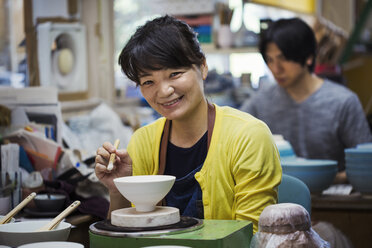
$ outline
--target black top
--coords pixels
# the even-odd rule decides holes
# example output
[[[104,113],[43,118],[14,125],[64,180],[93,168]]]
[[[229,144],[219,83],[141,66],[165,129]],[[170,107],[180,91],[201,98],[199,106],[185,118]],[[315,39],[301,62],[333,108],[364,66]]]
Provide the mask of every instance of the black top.
[[[170,142],[168,142],[167,151],[165,172],[163,173],[166,175],[171,175],[176,176],[177,179],[185,176],[202,164],[203,164],[207,154],[207,131],[200,139],[196,144],[189,148],[182,148],[174,145]]]

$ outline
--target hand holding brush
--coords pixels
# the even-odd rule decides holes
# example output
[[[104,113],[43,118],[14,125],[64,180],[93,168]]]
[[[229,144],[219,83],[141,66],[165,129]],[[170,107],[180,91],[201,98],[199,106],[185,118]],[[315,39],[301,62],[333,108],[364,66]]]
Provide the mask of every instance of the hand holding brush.
[[[113,168],[113,164],[115,160],[116,156],[115,152],[114,154],[113,152],[110,156],[109,163],[107,167],[107,170],[111,171]],[[114,145],[115,149],[118,149],[119,143],[120,145],[120,140],[118,139],[116,139]]]

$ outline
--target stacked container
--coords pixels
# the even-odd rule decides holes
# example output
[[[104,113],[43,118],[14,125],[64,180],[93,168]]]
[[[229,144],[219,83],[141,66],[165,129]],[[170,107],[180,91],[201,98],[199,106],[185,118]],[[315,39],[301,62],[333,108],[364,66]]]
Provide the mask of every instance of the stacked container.
[[[371,194],[372,192],[372,143],[368,143],[359,145],[355,148],[351,148],[345,149],[345,164],[347,177],[349,181],[355,190],[362,193]]]

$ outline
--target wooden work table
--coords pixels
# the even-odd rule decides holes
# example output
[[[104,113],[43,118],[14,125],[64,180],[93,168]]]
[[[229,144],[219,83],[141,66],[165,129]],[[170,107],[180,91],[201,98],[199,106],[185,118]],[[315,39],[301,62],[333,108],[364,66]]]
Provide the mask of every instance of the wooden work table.
[[[89,226],[93,223],[99,221],[99,219],[98,218],[91,215],[85,214],[78,214],[70,216],[65,220],[70,223],[73,227],[70,232],[69,236],[68,241],[83,244],[86,248],[90,247],[89,242]]]
[[[349,195],[312,195],[312,212],[311,216],[313,221],[325,221],[329,222],[339,229],[350,239],[354,246],[358,248],[371,247],[372,241],[372,195],[363,195],[359,193],[353,193]]]

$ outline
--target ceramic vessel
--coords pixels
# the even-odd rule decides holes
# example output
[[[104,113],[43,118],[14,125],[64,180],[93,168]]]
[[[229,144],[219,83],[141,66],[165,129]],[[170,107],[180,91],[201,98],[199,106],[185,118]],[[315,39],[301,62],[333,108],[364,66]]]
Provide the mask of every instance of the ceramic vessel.
[[[157,203],[161,201],[171,189],[175,181],[175,177],[166,175],[148,175],[144,176],[131,176],[114,179],[114,182],[119,191],[126,199],[134,204],[137,212],[149,212],[154,210]]]
[[[372,194],[372,144],[368,143],[359,145],[355,148],[345,149],[345,168],[348,180],[355,190],[362,193],[367,194]]]
[[[71,224],[66,222],[61,222],[55,229],[48,231],[35,231],[38,229],[47,224],[50,220],[44,221],[38,220],[40,221],[32,221],[18,222],[0,225],[0,244],[9,245],[7,246],[16,247],[25,244],[48,241],[67,241],[71,228]]]
[[[287,157],[281,159],[281,163],[283,171],[283,173],[293,176],[303,181],[308,187],[311,193],[320,193],[331,185],[336,175],[338,169],[337,165],[337,161],[329,160],[325,160],[307,159],[296,157]]]
[[[81,244],[73,242],[55,241],[56,242],[51,241],[53,242],[40,242],[27,244],[19,246],[18,248],[83,248],[85,247]]]
[[[66,196],[65,195],[57,194],[39,194],[35,196],[34,201],[35,204],[38,209],[44,211],[59,211],[63,209],[66,200]]]
[[[346,167],[346,171],[347,177],[354,189],[359,192],[363,193],[372,194],[372,173],[371,166],[368,167],[370,168],[358,169],[353,169],[349,167]]]

